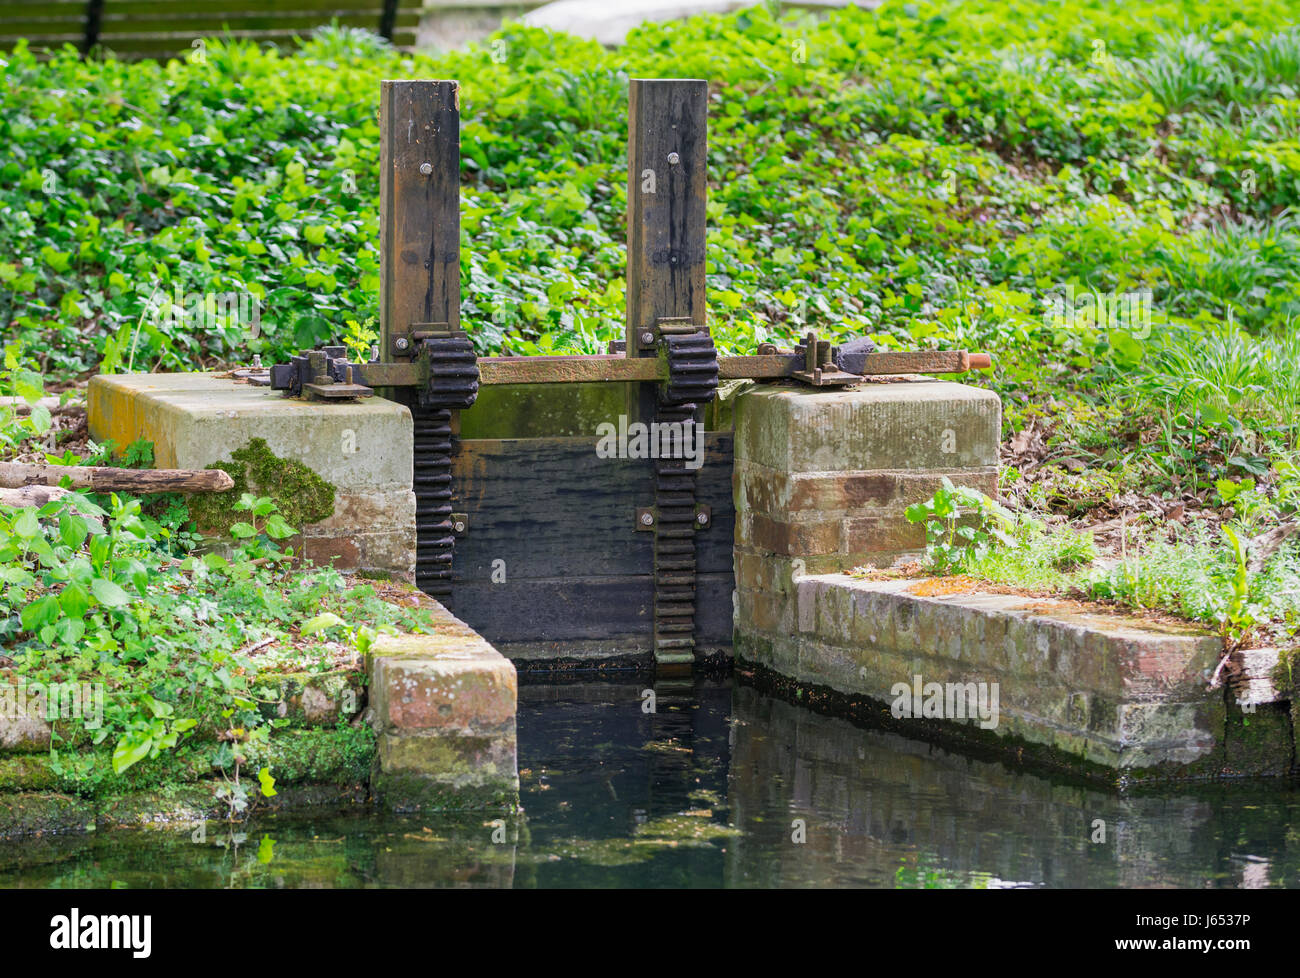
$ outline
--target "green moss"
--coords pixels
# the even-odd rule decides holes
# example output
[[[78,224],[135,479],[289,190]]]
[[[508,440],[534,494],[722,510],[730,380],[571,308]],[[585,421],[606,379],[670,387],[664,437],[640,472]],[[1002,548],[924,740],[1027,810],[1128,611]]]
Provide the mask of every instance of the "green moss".
[[[376,745],[374,732],[364,725],[356,727],[344,724],[333,728],[288,729],[279,731],[271,738],[266,757],[251,757],[246,769],[253,770],[264,764],[268,765],[277,781],[286,784],[321,783],[348,785],[367,782]]]
[[[273,455],[264,439],[254,437],[246,446],[231,453],[231,461],[216,462],[206,468],[227,471],[235,482],[232,489],[219,493],[197,494],[190,499],[189,507],[196,524],[203,532],[226,534],[233,524],[248,517],[233,508],[244,492],[251,492],[272,498],[286,521],[296,529],[326,519],[334,513],[335,487],[302,462]]]
[[[437,812],[496,810],[506,813],[517,811],[519,802],[518,790],[506,783],[458,784],[441,781],[433,777],[415,774],[387,774],[375,772],[371,784],[374,800],[383,808],[398,813]]]

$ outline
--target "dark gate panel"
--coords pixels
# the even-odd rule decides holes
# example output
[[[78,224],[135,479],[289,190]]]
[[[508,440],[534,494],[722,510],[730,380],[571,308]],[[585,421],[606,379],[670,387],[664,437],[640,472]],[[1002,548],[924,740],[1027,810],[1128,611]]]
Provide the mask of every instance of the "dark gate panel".
[[[456,614],[506,654],[521,662],[533,659],[612,664],[629,661],[653,662],[653,534],[636,531],[636,509],[654,503],[653,462],[599,458],[595,436],[511,439],[469,439],[457,442],[453,455],[454,510],[467,516],[465,533],[456,539],[453,564],[452,608]],[[701,654],[728,653],[731,647],[733,510],[731,492],[732,438],[729,432],[707,434],[705,461],[699,476],[699,501],[712,507],[712,526],[697,533],[698,597],[696,636]]]

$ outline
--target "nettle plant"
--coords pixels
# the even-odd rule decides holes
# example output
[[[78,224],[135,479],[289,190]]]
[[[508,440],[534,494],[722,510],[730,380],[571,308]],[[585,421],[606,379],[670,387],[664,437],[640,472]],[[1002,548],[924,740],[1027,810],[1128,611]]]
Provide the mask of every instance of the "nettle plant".
[[[956,486],[945,476],[941,486],[929,500],[909,506],[904,513],[909,522],[925,524],[927,539],[927,564],[938,573],[951,573],[965,570],[997,545],[1011,546],[1015,543],[1013,535],[1017,524],[1016,516],[983,492],[966,486]]]

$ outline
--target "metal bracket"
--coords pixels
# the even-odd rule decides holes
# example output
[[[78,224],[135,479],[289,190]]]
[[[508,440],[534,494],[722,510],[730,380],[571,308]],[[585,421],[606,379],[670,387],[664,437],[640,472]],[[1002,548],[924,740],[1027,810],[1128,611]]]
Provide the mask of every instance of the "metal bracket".
[[[829,341],[818,340],[816,332],[811,330],[806,335],[803,344],[796,349],[796,353],[802,353],[804,360],[804,370],[795,370],[791,376],[815,387],[832,386],[844,386],[862,381],[862,376],[840,370],[834,361],[834,349]]]
[[[296,395],[319,401],[347,400],[374,395],[374,388],[354,382],[352,365],[347,362],[345,347],[325,347],[324,349],[308,351],[303,355],[293,357],[289,364],[272,366],[270,373],[271,388],[286,391],[292,396]]]
[[[658,522],[657,507],[637,507],[635,515],[635,527],[636,531],[650,532],[654,531]],[[695,528],[698,532],[712,527],[712,519],[711,506],[707,504],[697,504],[695,508]]]
[[[659,317],[654,325],[641,327],[637,332],[637,348],[641,351],[655,350],[664,335],[684,335],[704,331],[705,327],[695,324],[691,317]]]

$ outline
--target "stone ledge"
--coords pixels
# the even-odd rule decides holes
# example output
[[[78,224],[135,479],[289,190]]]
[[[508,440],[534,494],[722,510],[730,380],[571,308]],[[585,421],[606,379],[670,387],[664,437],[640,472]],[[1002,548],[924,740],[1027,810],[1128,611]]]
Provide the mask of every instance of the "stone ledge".
[[[153,441],[157,468],[200,468],[225,460],[255,437],[264,439],[275,456],[302,461],[341,493],[412,488],[412,419],[407,407],[378,397],[337,404],[312,403],[208,373],[97,375],[90,380],[87,398],[88,426],[96,441],[114,440],[121,449],[138,439]]]
[[[997,684],[999,701],[997,724],[980,731],[972,720],[942,715],[902,720],[901,724],[945,729],[960,739],[1039,745],[1059,756],[1133,777],[1202,777],[1236,773],[1285,774],[1291,767],[1290,726],[1283,716],[1266,731],[1269,742],[1248,768],[1233,747],[1247,731],[1234,730],[1225,689],[1206,690],[1221,653],[1220,639],[1194,627],[1157,623],[1130,615],[1102,613],[1072,602],[977,591],[929,596],[911,593],[923,580],[863,581],[843,574],[795,575],[790,579],[772,578],[769,590],[741,591],[737,631],[738,656],[802,684],[848,698],[864,699],[887,714],[898,683],[981,684]],[[742,564],[741,578],[754,580],[755,568]]]
[[[366,715],[379,736],[371,783],[372,795],[379,805],[394,811],[422,811],[517,807],[519,789],[516,742],[517,675],[513,664],[473,631],[444,610],[437,635],[380,636],[367,657],[371,702]]]
[[[945,381],[928,380],[903,383],[866,383],[842,390],[825,391],[763,384],[747,391],[737,400],[735,458],[791,473],[861,472],[865,470],[934,470],[997,467],[1000,435],[1000,401],[993,391]]]

